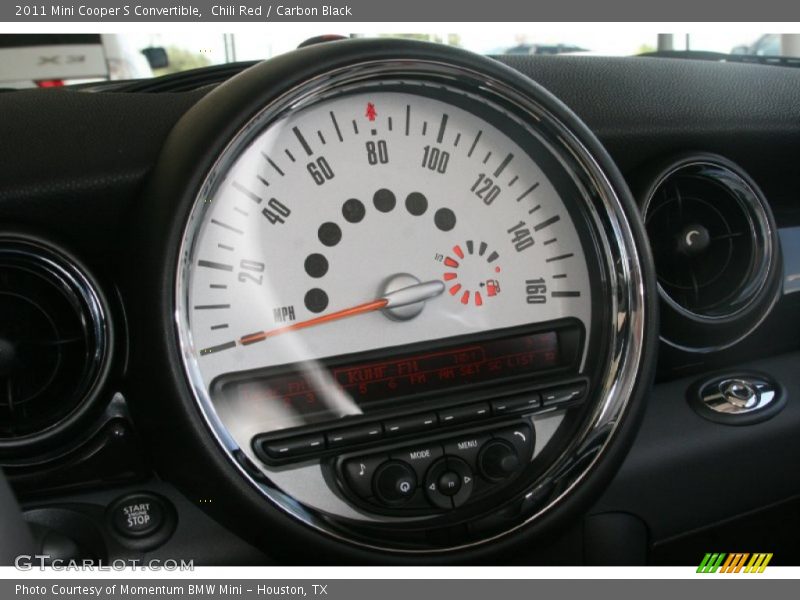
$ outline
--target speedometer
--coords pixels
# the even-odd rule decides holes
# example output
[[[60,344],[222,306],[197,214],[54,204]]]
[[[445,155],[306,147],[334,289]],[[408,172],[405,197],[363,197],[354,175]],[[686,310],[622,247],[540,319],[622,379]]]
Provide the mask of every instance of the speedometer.
[[[293,518],[351,544],[396,551],[437,552],[483,543],[555,513],[579,482],[608,474],[594,467],[633,410],[648,379],[651,307],[644,294],[653,284],[642,228],[623,182],[599,144],[568,110],[524,77],[485,58],[423,44],[361,40],[310,47],[251,69],[213,91],[185,116],[170,137],[150,188],[152,245],[142,244],[142,278],[161,291],[161,316],[135,318],[142,331],[164,340],[162,357],[175,368],[154,376],[169,381],[195,425],[195,456],[222,449],[232,468],[211,470],[236,489],[241,478]],[[500,505],[507,508],[503,520],[491,517]]]
[[[252,432],[302,425],[308,416],[359,414],[362,407],[348,395],[368,400],[374,391],[384,396],[392,388],[421,393],[438,386],[503,379],[531,372],[530,363],[557,367],[561,359],[557,340],[517,338],[518,346],[495,356],[481,348],[468,360],[425,361],[407,357],[405,369],[385,363],[370,375],[368,365],[342,373],[336,386],[319,386],[312,377],[268,377],[277,365],[304,363],[357,353],[396,354],[398,347],[422,343],[444,347],[449,339],[572,318],[581,332],[591,326],[591,290],[584,247],[564,198],[571,197],[559,166],[525,124],[493,104],[444,86],[433,88],[411,80],[354,86],[273,122],[248,145],[201,200],[194,242],[186,258],[187,310],[195,361],[206,383],[243,369],[252,372],[249,384],[226,396],[228,403],[260,406],[259,418],[247,420]]]

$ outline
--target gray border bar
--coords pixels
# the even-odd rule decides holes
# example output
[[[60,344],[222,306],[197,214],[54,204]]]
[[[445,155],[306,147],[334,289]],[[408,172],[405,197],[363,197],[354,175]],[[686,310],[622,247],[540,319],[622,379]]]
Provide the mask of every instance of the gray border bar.
[[[488,598],[629,598],[646,597],[650,600],[672,600],[683,597],[700,597],[697,592],[713,597],[723,596],[728,600],[750,600],[757,594],[761,597],[770,592],[776,597],[792,597],[796,589],[796,581],[760,578],[756,575],[698,575],[696,579],[641,580],[478,580],[470,579],[424,580],[405,579],[399,580],[259,580],[113,579],[61,580],[47,579],[7,580],[0,582],[0,596],[6,600],[19,599],[85,600],[91,598],[106,600],[128,600],[132,598],[191,600],[224,598],[228,600],[246,600],[269,599],[292,600],[306,598],[326,600],[405,600],[412,598],[454,598],[460,600],[484,600]],[[18,585],[41,588],[39,592],[20,593]]]
[[[552,21],[575,22],[626,22],[649,21],[694,22],[800,21],[800,4],[791,0],[761,0],[757,2],[745,2],[741,0],[673,0],[666,2],[647,2],[640,0],[541,0],[535,1],[513,0],[341,0],[230,0],[138,0],[79,0],[62,2],[49,0],[4,0],[0,5],[0,22],[155,22],[332,22],[535,22]],[[336,14],[325,11],[325,7],[339,9]]]

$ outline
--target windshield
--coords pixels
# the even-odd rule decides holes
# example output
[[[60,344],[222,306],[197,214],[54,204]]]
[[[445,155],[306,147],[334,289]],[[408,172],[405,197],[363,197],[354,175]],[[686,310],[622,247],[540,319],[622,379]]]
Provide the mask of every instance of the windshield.
[[[189,33],[142,33],[75,35],[0,35],[0,87],[56,86],[84,81],[145,78],[207,66],[242,61],[263,60],[291,50],[313,36],[313,32],[299,33],[293,29],[285,32],[252,30],[235,33],[212,33],[200,36]],[[461,32],[422,33],[335,32],[340,37],[404,37],[452,45],[483,54],[628,56],[646,54],[667,56],[679,54],[695,58],[715,58],[709,52],[724,55],[770,57],[800,57],[800,34],[765,33],[738,29],[727,31],[718,29],[689,33],[661,33],[628,29],[610,34],[602,28],[586,29],[573,24],[561,26],[554,24],[522,26],[518,24],[513,29],[494,27],[483,30],[469,28]]]

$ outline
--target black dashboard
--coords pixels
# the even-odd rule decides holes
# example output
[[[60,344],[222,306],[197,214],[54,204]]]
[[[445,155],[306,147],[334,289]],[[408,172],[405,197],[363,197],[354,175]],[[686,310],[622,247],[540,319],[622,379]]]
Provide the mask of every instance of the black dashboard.
[[[712,540],[768,545],[786,565],[795,560],[800,418],[800,174],[795,165],[800,142],[800,71],[786,67],[643,57],[509,56],[486,59],[422,44],[362,40],[321,44],[256,65],[236,65],[145,82],[95,84],[79,89],[0,91],[0,374],[39,401],[16,403],[12,392],[0,396],[0,460],[41,545],[69,537],[71,552],[95,558],[138,555],[192,557],[205,564],[298,563],[686,564]],[[397,274],[383,281],[374,300],[332,313],[367,294],[357,282],[379,266]],[[60,336],[56,347],[21,348],[49,327]],[[309,202],[341,197],[333,213]],[[261,311],[271,327],[242,320]],[[234,304],[230,319],[216,315]]]

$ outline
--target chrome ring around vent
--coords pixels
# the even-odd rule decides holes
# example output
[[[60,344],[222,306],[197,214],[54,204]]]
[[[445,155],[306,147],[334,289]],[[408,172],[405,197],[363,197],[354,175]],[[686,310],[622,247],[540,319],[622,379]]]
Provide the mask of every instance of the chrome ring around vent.
[[[63,440],[65,433],[69,431],[90,412],[110,371],[113,332],[106,300],[84,267],[70,254],[33,236],[14,233],[0,233],[0,301],[7,304],[0,325],[0,343],[5,352],[5,360],[1,360],[6,394],[0,394],[0,416],[9,422],[0,424],[0,454],[4,462],[14,462],[46,450]],[[25,405],[24,420],[20,421],[17,409]]]
[[[711,154],[686,154],[650,169],[640,178],[646,183],[641,197],[642,212],[653,249],[662,308],[661,340],[683,351],[700,352],[717,351],[734,345],[752,333],[768,314],[777,299],[780,287],[781,256],[776,227],[769,205],[759,187],[740,167],[723,157]]]

